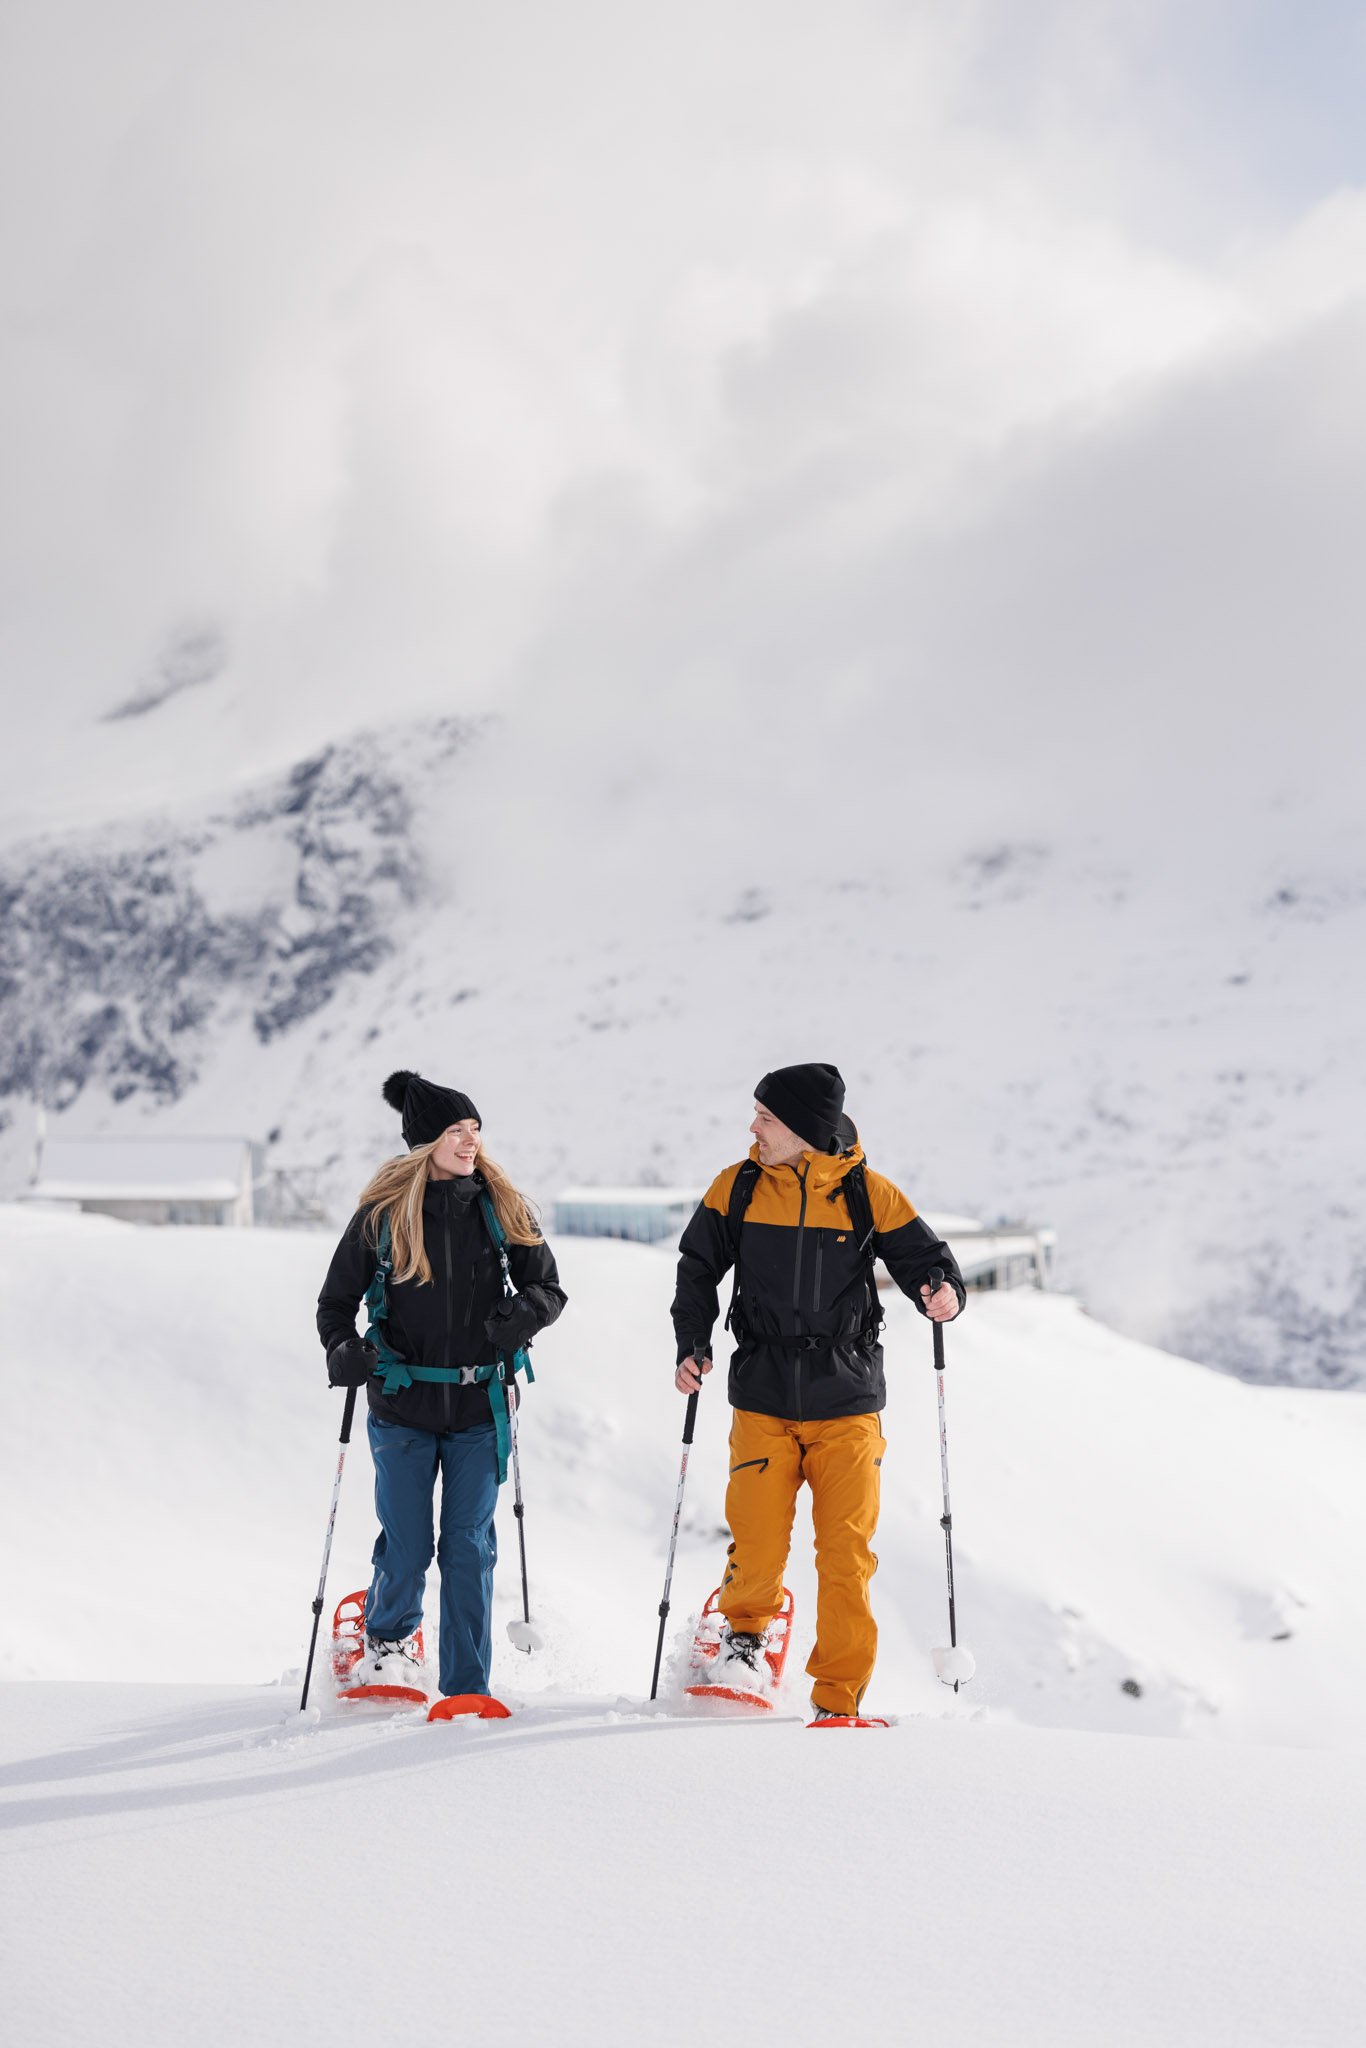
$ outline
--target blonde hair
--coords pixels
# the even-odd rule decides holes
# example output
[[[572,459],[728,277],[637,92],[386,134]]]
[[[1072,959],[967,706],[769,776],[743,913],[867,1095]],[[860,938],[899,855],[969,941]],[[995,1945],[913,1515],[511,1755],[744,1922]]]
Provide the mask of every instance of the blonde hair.
[[[423,1196],[431,1176],[430,1160],[439,1139],[382,1164],[360,1195],[357,1207],[366,1212],[365,1235],[377,1248],[383,1216],[388,1216],[394,1281],[416,1280],[427,1285],[434,1278],[425,1248],[422,1217]],[[481,1141],[476,1160],[498,1220],[510,1244],[533,1245],[543,1241],[536,1209],[516,1188],[504,1169],[485,1152]]]

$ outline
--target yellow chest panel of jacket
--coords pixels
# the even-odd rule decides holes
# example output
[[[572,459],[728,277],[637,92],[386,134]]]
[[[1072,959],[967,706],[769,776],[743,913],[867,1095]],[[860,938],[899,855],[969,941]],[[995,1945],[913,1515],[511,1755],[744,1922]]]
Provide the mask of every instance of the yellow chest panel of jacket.
[[[745,1224],[851,1232],[853,1225],[842,1183],[853,1167],[864,1161],[861,1146],[836,1156],[806,1154],[796,1166],[762,1167],[744,1214]],[[875,1229],[882,1236],[915,1220],[915,1208],[894,1184],[865,1167],[865,1178]],[[704,1198],[705,1207],[727,1216],[731,1196],[742,1162],[737,1162],[718,1175]],[[757,1161],[757,1146],[749,1156]]]

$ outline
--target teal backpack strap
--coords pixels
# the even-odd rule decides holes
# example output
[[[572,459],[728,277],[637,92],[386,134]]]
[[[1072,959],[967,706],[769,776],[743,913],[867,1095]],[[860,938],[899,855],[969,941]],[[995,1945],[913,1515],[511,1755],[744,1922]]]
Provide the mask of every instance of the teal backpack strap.
[[[487,1369],[489,1373],[488,1386],[490,1403],[495,1430],[497,1465],[497,1478],[499,1486],[506,1482],[511,1446],[510,1426],[507,1396],[500,1365]]]
[[[506,1480],[511,1447],[511,1437],[505,1372],[515,1388],[515,1377],[519,1371],[524,1373],[529,1384],[535,1377],[528,1352],[523,1346],[513,1354],[509,1362],[505,1353],[494,1368],[488,1385],[496,1433],[499,1485]],[[490,1197],[481,1189],[479,1200],[486,1227],[499,1259],[505,1298],[514,1297],[517,1291],[512,1280],[505,1235]]]
[[[500,1262],[505,1298],[515,1297],[517,1291],[511,1276],[506,1237],[491,1200],[486,1192],[481,1191],[479,1201],[486,1225]],[[512,1361],[513,1373],[524,1372],[528,1383],[534,1383],[535,1376],[528,1351],[523,1347],[514,1352]]]
[[[364,1299],[369,1318],[365,1339],[377,1353],[376,1375],[382,1378],[384,1394],[389,1395],[413,1384],[413,1372],[408,1363],[395,1352],[389,1340],[387,1327],[388,1319],[387,1286],[392,1273],[392,1242],[387,1209],[382,1216],[377,1242],[377,1268]]]

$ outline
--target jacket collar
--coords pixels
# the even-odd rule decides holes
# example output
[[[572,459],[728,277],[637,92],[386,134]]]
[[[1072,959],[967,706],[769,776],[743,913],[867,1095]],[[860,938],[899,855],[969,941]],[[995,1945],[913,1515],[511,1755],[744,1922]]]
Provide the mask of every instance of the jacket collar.
[[[750,1148],[749,1158],[760,1166],[760,1171],[781,1184],[787,1183],[789,1174],[795,1177],[805,1174],[808,1195],[828,1190],[844,1178],[854,1165],[864,1161],[863,1147],[858,1142],[839,1154],[823,1154],[808,1150],[803,1153],[794,1168],[786,1165],[779,1167],[764,1166],[759,1160],[757,1143]]]
[[[486,1184],[477,1168],[473,1174],[466,1176],[454,1176],[448,1180],[429,1179],[423,1194],[423,1206],[439,1213],[448,1210],[460,1211],[470,1206]]]

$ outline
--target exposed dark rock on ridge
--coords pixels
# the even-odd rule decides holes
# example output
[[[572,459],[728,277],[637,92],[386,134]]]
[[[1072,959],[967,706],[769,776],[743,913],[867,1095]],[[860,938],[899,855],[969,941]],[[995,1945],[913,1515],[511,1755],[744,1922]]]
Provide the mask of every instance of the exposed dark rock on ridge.
[[[65,1108],[94,1081],[118,1101],[142,1094],[162,1102],[177,1099],[196,1079],[203,1034],[223,1013],[247,1011],[259,1040],[266,1042],[322,1009],[349,975],[372,973],[392,950],[389,918],[421,893],[423,868],[407,827],[412,803],[405,784],[403,736],[364,734],[324,750],[205,822],[171,819],[23,844],[0,855],[0,1098],[27,1095],[53,1109]],[[422,728],[424,769],[461,750],[476,729],[462,720]]]

